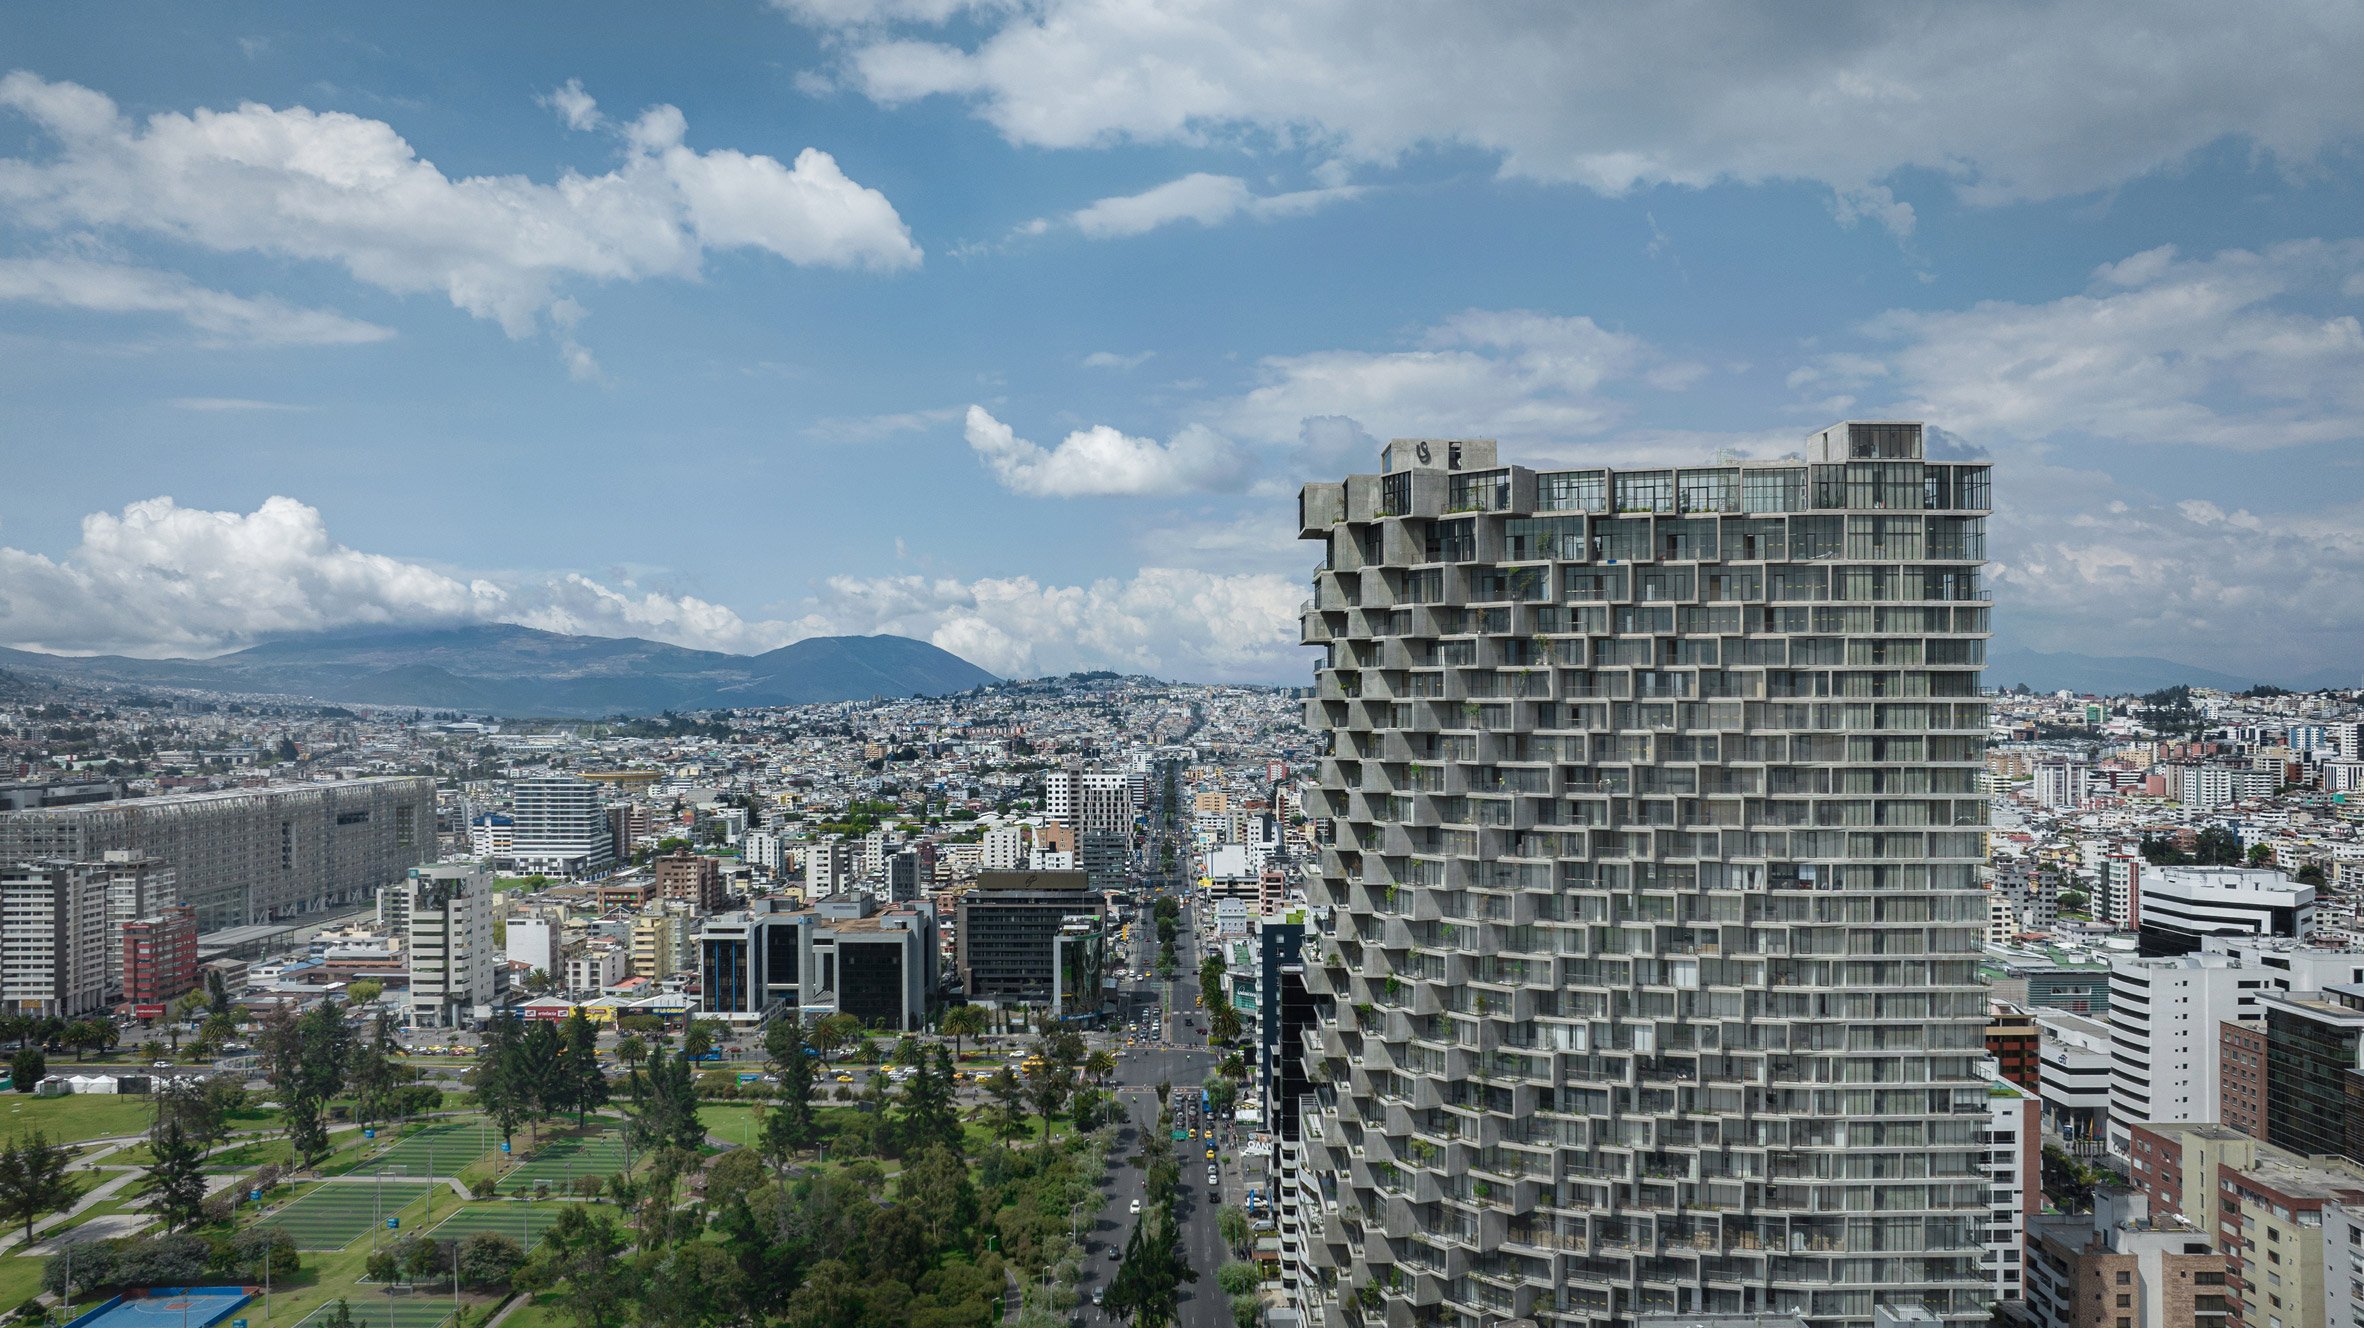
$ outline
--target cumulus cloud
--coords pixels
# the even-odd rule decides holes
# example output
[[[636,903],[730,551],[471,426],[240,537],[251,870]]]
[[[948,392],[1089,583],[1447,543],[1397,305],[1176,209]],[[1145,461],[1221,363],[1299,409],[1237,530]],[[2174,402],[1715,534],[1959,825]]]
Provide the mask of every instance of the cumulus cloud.
[[[371,624],[466,620],[499,615],[508,602],[504,591],[484,580],[465,581],[416,563],[361,552],[332,541],[318,510],[290,498],[272,497],[248,514],[190,509],[162,496],[84,518],[79,546],[59,562],[14,548],[0,548],[0,639],[14,645],[72,652],[116,652],[147,655],[213,652],[269,634]]]
[[[384,340],[394,335],[390,329],[322,310],[299,308],[270,297],[248,298],[202,287],[180,274],[123,264],[65,257],[0,258],[0,300],[99,313],[161,315],[178,321],[212,345],[350,345]]]
[[[1082,362],[1083,367],[1124,370],[1130,370],[1138,367],[1154,357],[1155,352],[1145,351],[1127,355],[1109,351],[1095,351],[1085,356]]]
[[[1073,432],[1050,450],[1015,435],[1014,430],[974,404],[967,410],[964,432],[969,445],[1004,487],[1016,493],[1041,497],[1066,497],[1169,494],[1192,491],[1232,491],[1244,486],[1248,477],[1247,460],[1225,437],[1201,426],[1186,427],[1167,443],[1126,435],[1104,424]]]
[[[1296,612],[1305,590],[1293,579],[1267,574],[1213,575],[1195,570],[1152,566],[1128,576],[1072,586],[1045,584],[1029,578],[838,577],[829,581],[817,614],[806,622],[848,632],[886,632],[919,637],[1005,676],[1033,676],[1085,668],[1114,668],[1179,678],[1303,683],[1309,675],[1308,652],[1297,644]]]
[[[1133,195],[1103,198],[1069,214],[1064,220],[1088,238],[1099,239],[1132,236],[1184,221],[1211,227],[1239,217],[1262,220],[1306,214],[1328,204],[1357,197],[1363,190],[1349,185],[1258,196],[1241,177],[1195,172]]]
[[[2351,73],[2364,55],[2364,10],[2340,0],[2312,0],[2239,13],[2201,0],[2047,0],[1997,7],[1853,0],[1823,6],[1470,6],[1446,0],[1320,0],[1280,7],[1244,0],[1167,4],[1122,0],[1017,0],[973,7],[975,37],[936,27],[965,7],[950,0],[783,0],[782,9],[837,38],[839,79],[883,105],[942,95],[964,100],[1013,143],[1055,147],[1261,139],[1355,161],[1388,162],[1423,146],[1469,147],[1495,156],[1504,174],[1617,194],[1649,185],[1805,180],[1829,187],[1841,212],[1904,230],[1912,214],[1885,186],[1902,170],[1928,170],[1977,204],[2046,198],[2112,188],[2231,139],[2297,169],[2357,140],[2364,118]]]
[[[557,312],[568,283],[697,277],[706,250],[761,249],[796,265],[899,271],[919,264],[921,252],[887,198],[850,180],[828,153],[807,147],[787,166],[772,157],[686,147],[684,117],[672,106],[653,106],[619,131],[620,165],[601,175],[566,172],[548,185],[514,175],[449,177],[384,122],[344,113],[243,103],[231,110],[161,112],[135,123],[99,92],[19,71],[0,79],[0,105],[30,120],[51,152],[0,160],[0,218],[32,232],[142,234],[220,252],[261,254],[336,264],[365,284],[400,294],[439,293],[460,309],[522,337]],[[579,85],[571,84],[550,99],[570,125],[604,124]],[[559,328],[572,368],[585,373],[586,361]]]
[[[2023,438],[2075,435],[2138,443],[2181,443],[2249,450],[2364,438],[2364,330],[2355,314],[2319,312],[2327,294],[2344,289],[2351,302],[2364,275],[2364,242],[2307,240],[2192,259],[2163,246],[2096,269],[2086,290],[2038,305],[1989,300],[1961,310],[1889,311],[1861,329],[1874,347],[1826,354],[1790,377],[1802,392],[1837,392],[1831,403],[1849,407],[1862,394],[1887,403],[1880,411],[1936,421],[1967,435],[2002,434]]]

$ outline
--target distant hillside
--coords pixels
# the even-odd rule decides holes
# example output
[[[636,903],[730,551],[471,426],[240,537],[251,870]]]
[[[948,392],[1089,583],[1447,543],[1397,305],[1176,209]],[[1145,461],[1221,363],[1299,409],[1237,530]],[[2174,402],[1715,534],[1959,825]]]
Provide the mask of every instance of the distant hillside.
[[[279,639],[211,660],[143,660],[112,656],[74,658],[0,648],[0,668],[101,682],[132,683],[532,717],[583,718],[705,708],[803,704],[886,696],[942,695],[997,681],[996,676],[928,643],[896,636],[816,637],[754,657],[694,650],[641,639],[575,636],[501,624],[445,628],[338,631]]]
[[[2039,692],[2066,690],[2081,694],[2109,695],[2140,694],[2181,684],[2240,691],[2261,682],[2279,681],[2261,676],[2228,673],[2149,656],[2102,657],[2066,652],[2047,652],[2000,646],[1990,649],[1983,677],[1986,684],[1997,689],[2023,684]]]

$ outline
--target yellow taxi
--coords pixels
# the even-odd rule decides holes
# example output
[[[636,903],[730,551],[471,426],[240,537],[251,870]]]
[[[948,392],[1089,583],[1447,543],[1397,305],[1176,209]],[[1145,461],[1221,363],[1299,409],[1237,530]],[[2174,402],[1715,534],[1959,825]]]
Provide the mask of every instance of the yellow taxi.
[[[854,1082],[854,1077],[849,1073],[841,1073],[835,1075],[835,1081],[842,1084],[850,1084]]]

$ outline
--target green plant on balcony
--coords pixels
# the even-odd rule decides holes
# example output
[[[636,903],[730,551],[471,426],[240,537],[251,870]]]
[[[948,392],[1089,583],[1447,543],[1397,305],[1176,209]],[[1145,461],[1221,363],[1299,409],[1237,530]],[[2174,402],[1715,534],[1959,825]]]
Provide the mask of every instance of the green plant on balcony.
[[[1472,1192],[1479,1199],[1486,1199],[1491,1197],[1492,1189],[1490,1182],[1479,1180],[1473,1183]]]

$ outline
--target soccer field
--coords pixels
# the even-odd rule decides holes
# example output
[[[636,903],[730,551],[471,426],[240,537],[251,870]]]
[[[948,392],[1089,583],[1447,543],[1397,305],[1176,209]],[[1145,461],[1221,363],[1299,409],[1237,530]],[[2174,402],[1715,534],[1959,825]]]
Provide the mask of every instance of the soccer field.
[[[346,1174],[365,1175],[452,1176],[498,1145],[498,1138],[489,1125],[480,1120],[431,1124],[404,1136],[377,1153],[351,1167]]]
[[[302,1251],[339,1251],[431,1192],[426,1183],[388,1182],[364,1184],[323,1184],[302,1195],[256,1224],[288,1230]]]
[[[457,1240],[483,1232],[492,1232],[510,1237],[529,1253],[557,1219],[564,1201],[555,1200],[547,1202],[507,1202],[470,1205],[459,1210],[432,1229],[429,1236],[441,1240]]]
[[[437,1328],[450,1317],[452,1308],[450,1298],[419,1294],[388,1298],[381,1292],[360,1290],[347,1299],[354,1324],[359,1328]],[[298,1323],[297,1328],[319,1328],[335,1313],[333,1300]]]
[[[546,1184],[550,1193],[566,1192],[578,1176],[604,1177],[624,1171],[627,1155],[621,1134],[612,1130],[581,1139],[557,1139],[544,1144],[532,1158],[518,1165],[498,1181],[497,1192],[507,1194],[531,1192],[539,1184]]]

